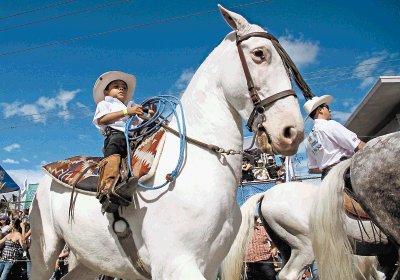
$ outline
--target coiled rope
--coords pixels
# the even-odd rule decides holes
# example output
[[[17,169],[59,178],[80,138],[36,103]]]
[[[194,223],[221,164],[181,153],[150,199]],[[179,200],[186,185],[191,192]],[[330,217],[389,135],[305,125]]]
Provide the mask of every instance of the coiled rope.
[[[178,161],[174,169],[166,176],[167,178],[165,182],[157,186],[148,186],[139,182],[138,186],[143,189],[148,190],[154,190],[159,189],[176,180],[183,163],[186,145],[186,127],[183,107],[179,99],[174,96],[168,95],[162,95],[146,99],[141,105],[145,108],[155,105],[157,109],[150,119],[132,128],[130,128],[135,118],[131,116],[126,123],[124,132],[128,151],[130,150],[130,141],[137,140],[151,134],[166,123],[173,114],[176,118],[180,141],[180,145]],[[128,153],[127,157],[130,175],[133,176],[130,151]],[[141,134],[134,132],[139,132],[144,128],[149,126],[154,124],[154,126]],[[178,106],[179,107],[180,117],[176,108]],[[137,136],[130,137],[132,134]]]

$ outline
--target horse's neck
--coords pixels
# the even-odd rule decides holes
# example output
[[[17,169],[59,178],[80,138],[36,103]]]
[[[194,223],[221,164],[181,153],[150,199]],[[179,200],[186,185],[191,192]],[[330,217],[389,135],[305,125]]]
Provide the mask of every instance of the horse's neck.
[[[185,114],[185,119],[187,130],[187,135],[197,140],[220,146],[224,148],[242,149],[243,139],[241,116],[229,105],[226,99],[222,88],[218,86],[217,75],[219,65],[218,60],[219,51],[222,46],[220,45],[212,52],[199,68],[196,72],[183,95],[181,101]]]

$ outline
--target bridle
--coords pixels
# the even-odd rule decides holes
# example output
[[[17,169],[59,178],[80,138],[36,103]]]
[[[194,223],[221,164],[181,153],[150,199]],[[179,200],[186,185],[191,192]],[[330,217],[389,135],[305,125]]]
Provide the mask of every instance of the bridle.
[[[271,40],[274,46],[281,58],[285,67],[286,71],[290,77],[292,77],[302,91],[305,98],[310,99],[314,96],[293,62],[286,52],[282,47],[277,39],[271,34],[264,32],[253,32],[240,37],[236,32],[236,43],[240,59],[244,72],[247,81],[247,85],[250,96],[254,106],[254,108],[247,122],[246,126],[251,133],[252,131],[252,127],[257,115],[264,113],[267,106],[281,99],[291,96],[298,97],[293,89],[282,91],[274,94],[262,100],[261,99],[255,86],[246,61],[241,43],[246,40],[252,37],[262,37]]]

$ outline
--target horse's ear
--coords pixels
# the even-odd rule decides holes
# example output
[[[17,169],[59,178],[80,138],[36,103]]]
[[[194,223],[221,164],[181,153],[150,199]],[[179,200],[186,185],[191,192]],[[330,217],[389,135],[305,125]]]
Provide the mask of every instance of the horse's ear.
[[[225,20],[231,27],[231,28],[239,33],[244,33],[248,29],[249,25],[248,21],[245,18],[238,14],[228,10],[219,4],[218,3],[218,7],[221,13]]]

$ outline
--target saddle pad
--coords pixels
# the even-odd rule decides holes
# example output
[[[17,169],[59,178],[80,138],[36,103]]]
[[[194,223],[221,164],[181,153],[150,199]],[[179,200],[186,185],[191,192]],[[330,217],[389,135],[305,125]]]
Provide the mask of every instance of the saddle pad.
[[[53,162],[43,166],[44,170],[51,176],[63,185],[69,187],[77,186],[76,187],[85,191],[94,192],[97,190],[98,174],[98,165],[102,158],[102,157],[77,156],[54,162]],[[89,184],[84,183],[85,181],[93,183]]]
[[[359,203],[345,192],[343,193],[344,197],[344,206],[346,213],[356,218],[359,218],[366,219],[370,220],[370,218]]]
[[[66,159],[50,163],[43,166],[44,170],[52,177],[64,186],[71,188],[75,186],[79,190],[91,193],[97,191],[98,178],[99,174],[99,162],[104,158],[100,157],[80,156],[75,156]],[[131,163],[133,174],[136,178],[140,178],[144,176],[148,178],[154,175],[163,146],[165,138],[165,128],[161,128],[154,133],[143,138],[134,152],[131,151]]]
[[[131,153],[131,166],[134,178],[140,178],[148,174],[151,176],[155,173],[154,172],[150,172],[152,167],[154,166],[153,171],[158,164],[159,157],[156,157],[157,152],[161,153],[163,146],[165,138],[165,128],[160,128],[160,129],[148,136],[143,139],[135,150],[133,154]]]

